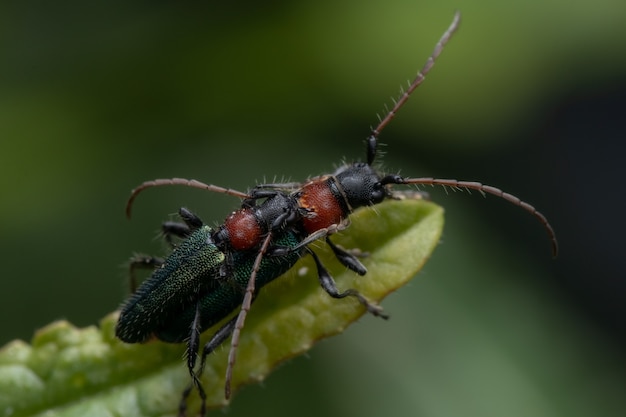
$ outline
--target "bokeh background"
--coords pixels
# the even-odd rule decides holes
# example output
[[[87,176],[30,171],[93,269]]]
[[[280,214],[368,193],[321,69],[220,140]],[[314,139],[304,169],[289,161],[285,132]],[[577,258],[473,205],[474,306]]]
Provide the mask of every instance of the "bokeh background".
[[[418,278],[383,302],[391,321],[366,317],[342,335],[319,344],[310,353],[279,368],[261,385],[248,387],[236,396],[228,415],[371,416],[617,416],[626,413],[626,280],[624,202],[626,119],[626,3],[622,1],[416,1],[398,0],[186,2],[3,2],[0,6],[0,289],[1,345],[15,338],[30,339],[35,329],[62,317],[80,326],[92,325],[122,302],[127,292],[125,262],[133,252],[162,253],[158,225],[184,204],[209,221],[219,222],[238,204],[232,198],[184,188],[153,189],[138,198],[132,222],[123,217],[123,206],[131,188],[152,178],[188,177],[243,190],[259,181],[279,179],[297,180],[329,171],[344,159],[363,158],[363,140],[401,84],[414,77],[458,8],[463,12],[463,24],[426,81],[383,134],[385,168],[407,175],[477,180],[500,187],[530,201],[550,219],[561,241],[561,255],[553,261],[541,226],[521,210],[495,198],[433,189],[430,196],[446,208],[447,222],[441,244]]]

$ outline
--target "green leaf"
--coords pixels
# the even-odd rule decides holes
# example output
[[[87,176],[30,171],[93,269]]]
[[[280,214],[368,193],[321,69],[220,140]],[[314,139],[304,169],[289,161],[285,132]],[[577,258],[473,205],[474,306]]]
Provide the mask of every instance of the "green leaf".
[[[31,345],[19,340],[11,342],[0,350],[0,416],[126,416],[153,416],[176,415],[181,393],[190,380],[183,357],[186,346],[155,341],[142,344],[125,344],[113,337],[117,311],[102,319],[99,327],[78,329],[65,321],[54,322],[36,333]],[[366,311],[355,299],[332,299],[319,286],[314,265],[306,256],[291,271],[264,288],[251,310],[242,334],[233,381],[233,390],[246,383],[263,380],[278,363],[307,351],[317,341],[341,332]],[[352,225],[335,237],[336,242],[347,248],[358,248],[370,254],[362,261],[368,269],[368,275],[358,276],[339,264],[324,244],[314,245],[323,261],[335,278],[340,289],[356,288],[371,300],[378,301],[410,280],[421,268],[439,241],[443,225],[443,208],[422,200],[408,200],[390,201],[372,208],[360,210],[352,216]],[[211,408],[225,405],[223,390],[228,342],[210,356],[202,379]],[[199,400],[194,392],[188,404],[191,415],[198,410]],[[209,331],[203,335],[203,343],[213,332]]]

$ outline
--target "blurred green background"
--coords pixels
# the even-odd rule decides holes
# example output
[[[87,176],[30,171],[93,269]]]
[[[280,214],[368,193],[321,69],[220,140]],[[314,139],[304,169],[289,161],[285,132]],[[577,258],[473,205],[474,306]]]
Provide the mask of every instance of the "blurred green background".
[[[553,262],[542,227],[523,211],[497,199],[433,189],[430,196],[446,208],[447,222],[442,242],[418,278],[383,302],[391,321],[366,317],[342,335],[324,342],[275,372],[263,385],[248,387],[236,396],[228,415],[371,416],[622,416],[626,409],[625,335],[626,297],[623,182],[626,133],[626,2],[613,0],[583,1],[314,1],[255,2],[3,2],[0,8],[0,232],[2,344],[15,338],[30,339],[35,329],[62,317],[80,326],[93,324],[121,303],[127,293],[125,262],[133,252],[162,253],[158,225],[184,205],[217,224],[239,203],[232,198],[181,188],[152,189],[138,198],[132,222],[123,217],[123,207],[131,189],[144,180],[179,176],[244,190],[257,182],[279,179],[297,180],[329,171],[342,161],[364,157],[363,138],[405,81],[414,78],[458,8],[463,12],[463,24],[426,81],[383,134],[385,168],[406,175],[479,180],[523,197],[548,216],[560,239],[562,254]]]

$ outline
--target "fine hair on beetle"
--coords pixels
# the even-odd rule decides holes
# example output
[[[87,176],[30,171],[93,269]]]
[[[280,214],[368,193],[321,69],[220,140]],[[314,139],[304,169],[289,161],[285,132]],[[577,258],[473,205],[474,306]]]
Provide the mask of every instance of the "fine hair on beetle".
[[[131,259],[131,270],[144,267],[154,269],[151,276],[138,287],[132,284],[134,291],[122,307],[116,330],[116,336],[126,343],[141,343],[154,338],[171,343],[187,343],[186,360],[191,382],[183,392],[179,407],[179,415],[186,415],[187,399],[195,387],[201,400],[200,414],[205,415],[207,396],[200,379],[208,355],[230,337],[230,345],[225,376],[224,397],[230,399],[232,378],[242,329],[252,304],[262,287],[291,269],[302,256],[312,256],[321,288],[332,298],[352,298],[358,301],[368,313],[381,318],[387,318],[381,307],[355,289],[340,290],[333,278],[310,245],[318,241],[328,246],[342,265],[359,275],[365,275],[367,270],[360,260],[357,252],[340,247],[333,242],[332,234],[349,227],[349,214],[361,207],[370,207],[399,196],[393,187],[427,185],[478,191],[484,195],[492,194],[522,208],[536,218],[547,232],[554,257],[558,251],[556,236],[546,217],[528,203],[511,194],[480,182],[426,177],[414,178],[380,172],[379,135],[422,82],[461,23],[458,11],[423,67],[366,139],[366,156],[364,162],[344,163],[331,174],[317,176],[302,182],[284,182],[260,184],[245,192],[183,178],[159,179],[144,182],[132,190],[126,206],[126,213],[129,218],[136,197],[146,189],[168,185],[184,186],[241,198],[241,206],[215,228],[207,226],[198,215],[183,207],[178,211],[181,221],[165,222],[162,227],[166,240],[173,246],[170,255],[163,259],[149,256],[137,256]],[[200,334],[227,318],[201,349]]]

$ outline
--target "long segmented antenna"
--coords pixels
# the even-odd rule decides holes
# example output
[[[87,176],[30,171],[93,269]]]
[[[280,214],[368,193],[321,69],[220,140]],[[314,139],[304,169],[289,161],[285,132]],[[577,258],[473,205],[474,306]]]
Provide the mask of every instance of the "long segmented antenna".
[[[175,178],[169,179],[158,179],[144,182],[140,185],[131,191],[131,194],[127,202],[125,210],[127,218],[131,218],[131,213],[132,205],[138,194],[148,188],[169,185],[177,185],[191,187],[213,192],[221,193],[245,199],[251,198],[251,196],[245,193],[232,189],[204,183],[193,179]]]
[[[382,179],[381,184],[405,184],[446,186],[455,189],[467,189],[476,190],[484,194],[491,194],[504,199],[517,206],[521,207],[538,219],[545,229],[551,242],[553,256],[556,257],[558,253],[558,243],[554,231],[545,216],[528,203],[509,193],[503,191],[495,187],[472,181],[462,181],[451,179],[421,178],[406,178],[396,175],[391,175]],[[372,165],[377,154],[378,137],[380,133],[391,121],[402,106],[407,102],[414,90],[421,85],[445,46],[459,27],[461,19],[461,14],[457,10],[451,24],[442,36],[424,65],[406,91],[403,91],[399,98],[395,101],[393,107],[373,130],[367,140],[367,165]]]
[[[400,176],[392,175],[382,179],[382,184],[396,184],[433,185],[448,187],[455,189],[466,189],[475,190],[485,194],[491,194],[501,198],[525,210],[538,219],[545,229],[551,242],[553,258],[558,255],[558,242],[554,230],[544,215],[535,209],[535,207],[513,195],[495,187],[472,181],[461,181],[453,179],[440,179],[427,177],[421,178],[404,178]]]
[[[228,401],[231,395],[231,384],[233,371],[236,360],[236,354],[238,349],[240,337],[240,333],[244,326],[247,315],[251,307],[255,290],[256,277],[261,265],[262,260],[269,247],[270,242],[273,236],[270,232],[265,238],[253,265],[253,268],[246,288],[244,297],[231,338],[231,344],[228,356],[227,366],[225,380],[225,397]]]
[[[459,26],[461,18],[460,12],[456,11],[452,22],[435,47],[433,52],[406,91],[404,91],[395,103],[393,107],[380,122],[376,128],[371,131],[371,138],[376,139],[380,133],[391,121],[395,116],[397,112],[407,101],[414,90],[421,85],[426,76],[434,65],[435,61],[441,53],[443,49]]]

